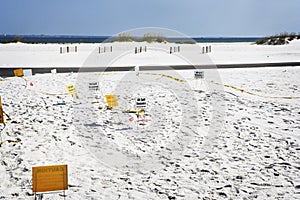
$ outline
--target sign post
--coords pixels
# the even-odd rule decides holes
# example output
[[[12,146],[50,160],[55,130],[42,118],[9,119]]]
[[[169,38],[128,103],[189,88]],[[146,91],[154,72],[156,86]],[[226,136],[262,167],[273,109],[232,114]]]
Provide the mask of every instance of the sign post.
[[[99,82],[90,82],[89,85],[89,90],[91,91],[95,91],[99,90]]]
[[[118,103],[116,95],[112,94],[108,94],[110,95],[105,95],[108,106],[109,107],[114,107],[118,106]]]
[[[145,110],[147,106],[146,99],[145,97],[140,97],[136,98],[136,100],[135,105],[136,109],[143,110]]]
[[[24,76],[24,73],[22,68],[18,69],[15,69],[14,71],[14,75],[18,77],[20,77]]]
[[[196,79],[196,86],[195,86],[197,90],[198,87],[198,83],[197,85],[198,81],[198,80],[203,79],[204,79],[204,71],[194,71],[194,79]]]
[[[32,190],[35,194],[35,196],[37,192],[46,192],[63,190],[64,194],[64,198],[65,196],[65,192],[68,188],[68,172],[67,165],[54,165],[50,166],[42,166],[32,167]]]
[[[76,97],[77,98],[78,98],[76,89],[74,84],[70,84],[72,85],[67,85],[66,88],[69,94],[71,94],[71,95]]]

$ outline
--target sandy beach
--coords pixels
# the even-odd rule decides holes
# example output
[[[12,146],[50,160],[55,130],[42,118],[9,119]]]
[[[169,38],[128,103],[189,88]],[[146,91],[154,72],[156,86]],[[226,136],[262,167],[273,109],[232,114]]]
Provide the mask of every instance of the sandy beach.
[[[167,70],[151,71],[135,71],[113,72],[38,74],[26,77],[9,77],[0,79],[0,93],[4,111],[11,117],[9,121],[5,115],[6,127],[1,132],[0,163],[0,199],[33,199],[31,166],[67,164],[69,172],[69,188],[66,192],[66,199],[300,199],[300,134],[300,93],[299,66],[286,67],[212,69],[172,70],[166,66],[172,65],[216,65],[300,62],[300,41],[296,40],[287,45],[278,46],[256,45],[248,43],[221,43],[189,45],[144,43],[82,44],[0,44],[0,77],[2,68],[29,68],[44,67],[53,69],[63,67],[79,67],[165,66]],[[142,121],[136,115],[125,111],[135,109],[135,100],[139,97],[146,97],[147,105]],[[105,94],[116,94],[119,105],[111,110],[106,108]],[[73,83],[77,90],[77,96],[69,95],[65,87]],[[44,199],[63,199],[62,193],[44,194]],[[68,46],[77,47],[77,52],[60,53],[60,49]],[[99,82],[99,90],[90,92],[88,85],[92,82]],[[201,71],[205,74],[203,79],[194,79],[194,71]],[[146,47],[146,52],[134,53],[135,47]],[[202,54],[202,46],[211,46],[211,52]],[[99,46],[104,50],[104,45],[108,50],[112,45],[112,52],[99,53]],[[169,52],[170,48],[180,46],[180,52]]]
[[[294,40],[288,45],[255,45],[251,43],[213,43],[181,44],[169,43],[165,44],[140,42],[142,43],[133,42],[121,43],[83,44],[26,44],[22,43],[0,44],[0,67],[26,68],[45,67],[55,68],[66,67],[105,67],[110,66],[114,67],[119,66],[154,66],[177,65],[207,65],[211,64],[215,65],[246,64],[261,63],[300,62],[300,40]],[[202,47],[211,46],[211,52],[206,54],[202,54]],[[175,48],[180,47],[180,52],[173,52],[170,55],[170,48]],[[135,48],[142,48],[142,52],[135,54]],[[69,53],[66,52],[69,47]],[[63,51],[61,54],[61,47]]]

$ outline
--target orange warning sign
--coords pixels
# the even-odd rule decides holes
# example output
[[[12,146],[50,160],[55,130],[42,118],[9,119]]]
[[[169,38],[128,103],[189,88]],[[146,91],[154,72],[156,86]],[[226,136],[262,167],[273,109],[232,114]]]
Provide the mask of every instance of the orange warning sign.
[[[66,190],[68,189],[68,174],[67,165],[53,165],[51,166],[44,166],[32,167],[32,191],[35,192],[45,192],[49,191]]]
[[[19,68],[21,69],[15,69],[14,71],[14,75],[18,77],[20,77],[24,76],[24,74],[23,69]]]
[[[111,107],[118,106],[118,103],[116,95],[112,94],[108,95],[105,95],[108,106]]]

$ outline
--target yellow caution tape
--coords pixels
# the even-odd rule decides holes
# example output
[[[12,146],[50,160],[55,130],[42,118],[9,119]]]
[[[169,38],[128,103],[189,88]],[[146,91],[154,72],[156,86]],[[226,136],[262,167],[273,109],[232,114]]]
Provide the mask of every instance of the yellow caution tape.
[[[173,76],[168,75],[164,74],[157,73],[153,73],[145,72],[147,73],[142,73],[144,74],[155,75],[163,77],[169,78],[178,82],[186,82],[186,80],[180,79]]]
[[[17,140],[8,140],[2,141],[0,142],[0,146],[6,142],[10,143],[14,142],[12,143],[17,143],[22,141],[19,139],[15,139]]]
[[[25,81],[25,88],[30,90],[33,91],[46,95],[55,96],[67,96],[70,94],[66,93],[51,93],[43,91],[39,91],[30,89],[28,87],[28,79],[27,81],[24,77],[20,77]]]
[[[299,99],[300,97],[296,97],[284,96],[268,96],[256,94],[245,90],[234,86],[228,85],[224,85],[219,83],[215,83],[213,82],[214,84],[221,85],[225,87],[239,91],[243,92],[241,93],[246,93],[251,95],[265,98],[283,99]]]

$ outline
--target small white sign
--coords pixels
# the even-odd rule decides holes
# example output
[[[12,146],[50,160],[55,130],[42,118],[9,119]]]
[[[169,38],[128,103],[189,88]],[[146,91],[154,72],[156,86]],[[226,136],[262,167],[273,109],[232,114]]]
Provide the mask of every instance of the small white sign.
[[[139,97],[137,98],[136,99],[136,109],[146,109],[147,106],[146,99],[145,97]]]
[[[203,79],[204,77],[204,71],[195,71],[194,74],[194,78],[197,79]]]
[[[32,70],[30,69],[23,69],[24,76],[27,77],[32,76]]]
[[[57,70],[56,69],[52,69],[51,72],[52,74],[56,74],[57,72]]]
[[[89,85],[89,90],[94,91],[100,90],[99,89],[99,82],[90,82]]]

